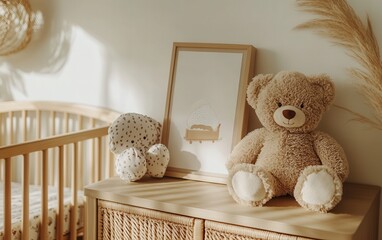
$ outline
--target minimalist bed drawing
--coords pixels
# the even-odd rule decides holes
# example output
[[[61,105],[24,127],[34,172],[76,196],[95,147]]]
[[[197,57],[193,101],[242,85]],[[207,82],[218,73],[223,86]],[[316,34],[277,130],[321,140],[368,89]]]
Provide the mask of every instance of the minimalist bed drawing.
[[[221,124],[218,124],[218,125],[214,130],[211,126],[202,124],[195,124],[188,128],[186,130],[185,139],[189,141],[190,145],[193,141],[199,141],[200,143],[203,141],[210,141],[215,142],[213,141],[219,140],[219,133]]]
[[[202,144],[202,141],[210,141],[214,142],[219,140],[219,135],[221,124],[218,119],[214,110],[210,105],[204,104],[192,112],[188,119],[187,127],[185,131],[185,135],[184,139],[188,141],[190,144],[194,141],[198,141]]]

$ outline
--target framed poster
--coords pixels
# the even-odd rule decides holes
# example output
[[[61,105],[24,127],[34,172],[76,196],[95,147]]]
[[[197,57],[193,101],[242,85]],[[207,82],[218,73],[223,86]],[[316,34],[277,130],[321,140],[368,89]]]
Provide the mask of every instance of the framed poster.
[[[254,66],[255,48],[250,45],[226,44],[182,43],[173,43],[173,50],[165,114],[163,125],[162,143],[166,145],[170,152],[170,161],[166,172],[167,176],[220,183],[224,183],[227,172],[225,164],[233,148],[247,132],[248,110],[246,102],[246,90],[249,80],[254,76]]]

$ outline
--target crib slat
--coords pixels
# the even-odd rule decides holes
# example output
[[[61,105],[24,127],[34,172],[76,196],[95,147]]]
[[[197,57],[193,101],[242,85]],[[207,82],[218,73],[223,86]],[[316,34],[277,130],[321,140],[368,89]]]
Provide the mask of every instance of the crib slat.
[[[69,187],[69,179],[68,175],[69,167],[69,161],[65,161],[64,166],[64,186]],[[63,133],[68,133],[69,131],[69,113],[65,112],[64,114],[64,118]],[[69,146],[65,145],[64,146],[64,151],[65,159],[68,159],[69,153]]]
[[[36,110],[36,139],[40,139],[41,137],[41,112],[40,110]]]
[[[69,183],[69,169],[70,169],[69,165],[69,161],[65,161],[64,164],[64,174],[63,172],[64,180],[64,185],[65,187],[69,187],[70,186]],[[66,145],[64,145],[64,159],[68,159],[68,160],[70,159],[69,155],[70,151],[70,146]]]
[[[98,164],[97,169],[97,181],[100,181],[102,178],[102,139],[101,137],[97,137],[97,166]]]
[[[22,167],[23,172],[22,173],[23,183],[22,187],[23,191],[23,206],[22,213],[23,211],[22,220],[22,239],[26,240],[30,240],[29,233],[29,154],[24,154],[23,157],[23,169]]]
[[[38,160],[41,159],[41,152],[36,152],[35,154],[35,158],[34,171],[35,169],[34,176],[34,184],[38,185],[39,184],[41,183],[41,162]],[[40,110],[36,110],[36,140],[41,139],[41,112]]]
[[[49,159],[49,172],[51,172],[51,173],[56,171],[56,167],[57,155],[57,149],[55,148],[51,148],[49,154],[48,153]],[[55,174],[50,174],[48,184],[57,187],[58,182],[55,181]]]
[[[84,167],[84,162],[83,162],[85,158],[83,156],[83,142],[79,142],[78,145],[78,152],[77,156],[79,163],[78,170],[81,174],[82,173],[79,177],[78,175],[78,185],[80,189],[83,189],[84,183],[83,177]]]
[[[72,177],[71,184],[72,182],[71,191],[71,197],[72,197],[71,201],[70,222],[70,239],[76,239],[77,235],[77,222],[78,216],[77,211],[78,205],[77,201],[78,183],[78,142],[73,144],[73,148],[72,169]]]
[[[10,120],[9,129],[9,144],[13,144],[14,143],[13,128],[13,116],[14,116],[13,112],[9,112],[9,122]]]
[[[109,150],[107,142],[107,138],[106,137],[102,138],[105,140],[105,158],[104,162],[105,166],[105,173],[104,171],[105,176],[104,179],[105,179],[109,178],[112,174],[111,156],[109,153]]]
[[[79,115],[78,114],[77,128],[78,132],[80,130],[82,130],[83,120],[83,116]]]
[[[78,151],[79,167],[78,171],[81,173],[83,173],[83,142],[79,142],[78,145]],[[82,130],[83,120],[83,116],[79,115],[78,116],[78,121],[77,128],[78,130]],[[80,175],[78,181],[78,185],[80,188],[81,190],[83,187],[83,175]]]
[[[109,176],[109,178],[114,176],[115,162],[114,154],[109,150],[108,150],[110,163],[109,161],[110,168],[109,171],[110,171]]]
[[[63,133],[67,133],[68,131],[69,114],[68,112],[64,112],[64,116],[63,129]]]
[[[22,111],[22,139],[24,143],[27,139],[27,111],[23,110],[25,111]]]
[[[95,161],[90,161],[90,166],[89,183],[97,182],[96,181],[96,168]],[[89,159],[93,160],[95,155],[95,139],[91,139],[90,154],[90,155]],[[94,128],[95,124],[95,122],[94,118],[90,118],[90,127],[93,128]]]
[[[34,180],[34,184],[39,185],[41,184],[41,169],[42,167],[40,159],[41,159],[41,152],[35,152],[36,156],[34,160],[35,164],[34,163],[35,167],[34,178],[35,178]]]
[[[110,177],[111,173],[110,157],[110,156],[106,151],[105,162],[105,173],[104,171],[105,176],[104,178],[106,179]]]
[[[50,114],[50,134],[51,136],[55,135],[55,129],[56,129],[55,125],[56,113],[55,111],[51,111]]]
[[[54,136],[56,133],[56,123],[55,125],[56,117],[56,113],[55,111],[51,111],[49,121],[50,119],[50,133],[49,131],[50,136]],[[53,147],[50,151],[50,167],[51,171],[54,171],[55,167],[55,163],[56,149],[54,148]],[[54,185],[54,176],[55,175],[51,174],[49,176],[49,182],[47,182],[51,185]]]
[[[64,174],[64,146],[59,146],[58,168],[58,193],[57,220],[57,224],[56,239],[61,240],[63,236],[64,230]]]
[[[42,218],[40,227],[41,231],[41,239],[48,239],[48,151],[47,149],[42,151],[42,195],[42,209],[41,218]]]
[[[11,158],[6,158],[5,161],[5,171],[4,176],[5,174],[4,191],[4,239],[11,239],[11,232],[12,234],[11,227],[12,229],[11,220],[12,219],[11,212],[11,203],[12,205],[11,198],[11,178],[12,176],[11,171],[12,167],[11,162]]]

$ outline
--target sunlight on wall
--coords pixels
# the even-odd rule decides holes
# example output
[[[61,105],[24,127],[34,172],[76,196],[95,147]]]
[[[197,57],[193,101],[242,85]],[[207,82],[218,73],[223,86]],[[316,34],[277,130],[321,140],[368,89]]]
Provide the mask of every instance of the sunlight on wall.
[[[137,90],[135,84],[130,84],[126,87],[128,75],[130,82],[139,82],[134,79],[130,79],[133,74],[127,71],[125,65],[117,64],[113,64],[115,60],[106,46],[79,26],[71,26],[71,36],[67,54],[64,65],[58,72],[44,73],[24,74],[23,82],[28,92],[13,89],[13,94],[15,99],[43,100],[51,100],[68,102],[83,103],[92,105],[103,106],[115,109],[124,109],[128,104],[128,111],[138,112],[142,112],[143,107],[140,94]],[[116,108],[110,107],[111,106],[116,106]]]
[[[141,69],[130,62],[135,60],[128,59],[130,60],[123,61],[123,63],[116,63],[109,67],[116,69],[110,73],[109,80],[105,82],[104,89],[107,89],[107,92],[103,100],[105,105],[110,108],[114,109],[121,112],[133,112],[143,114],[150,114],[146,112],[149,107],[145,101],[149,95],[149,91],[145,90],[145,79],[140,79],[137,72]]]
[[[100,94],[101,89],[99,84],[102,80],[104,69],[104,61],[103,57],[105,51],[100,43],[89,35],[79,27],[73,26],[72,29],[72,37],[70,40],[70,48],[67,55],[65,64],[61,70],[55,73],[43,74],[45,73],[36,73],[24,77],[24,83],[28,90],[24,97],[22,93],[15,94],[15,98],[22,98],[46,100],[54,99],[57,100],[77,102],[89,102],[89,100],[95,96]],[[61,93],[71,94],[69,98]],[[49,88],[49,92],[45,90]],[[86,90],[86,94],[82,93]]]
[[[71,37],[69,40],[69,49],[66,54],[63,67],[56,72],[43,73],[39,72],[28,73],[20,71],[21,87],[9,86],[15,100],[49,100],[80,103],[103,106],[109,101],[118,101],[121,96],[114,96],[111,92],[120,89],[119,83],[123,80],[122,74],[118,74],[118,70],[113,66],[105,46],[91,35],[78,26],[71,26]],[[128,102],[135,106],[140,106],[135,102],[137,98],[134,94],[134,89],[129,89],[129,97],[127,98]],[[10,75],[12,66],[3,64],[0,69],[2,75]]]
[[[105,52],[103,45],[81,28],[76,26],[72,26],[72,36],[69,54],[66,61],[66,64],[59,77],[59,81],[61,82],[61,86],[67,93],[71,95],[71,101],[78,102],[88,102],[95,97],[100,95],[102,90],[101,85],[106,67]],[[60,90],[61,88],[56,89]]]

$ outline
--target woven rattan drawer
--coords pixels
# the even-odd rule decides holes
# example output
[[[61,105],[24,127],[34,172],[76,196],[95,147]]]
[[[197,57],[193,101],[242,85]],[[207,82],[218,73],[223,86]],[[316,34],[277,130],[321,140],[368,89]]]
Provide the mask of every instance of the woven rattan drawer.
[[[308,238],[305,238],[278,233],[267,231],[250,228],[239,226],[226,224],[210,221],[205,221],[204,226],[204,239],[207,240],[308,240]]]
[[[93,240],[99,238],[110,239],[150,239],[154,240],[173,239],[199,239],[220,240],[281,239],[290,239],[301,240],[305,238],[339,240],[377,240],[380,196],[380,187],[348,183],[344,183],[344,195],[338,206],[329,213],[323,214],[307,211],[299,206],[292,197],[283,197],[272,200],[267,206],[260,208],[250,207],[237,204],[228,193],[225,185],[166,177],[162,179],[144,178],[139,181],[126,184],[118,176],[86,186],[85,191],[86,201],[85,236],[86,240]]]
[[[203,221],[198,219],[191,218],[142,208],[138,208],[126,205],[103,201],[98,201],[98,239],[112,239],[137,240],[135,239],[146,240],[162,239],[171,240],[186,240],[201,239],[203,235]]]

